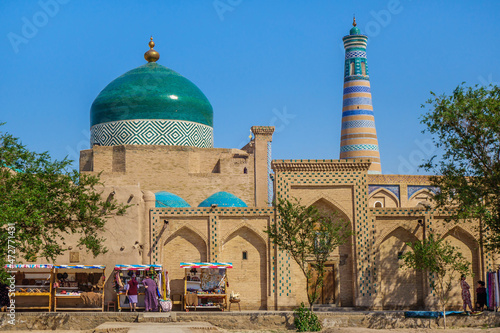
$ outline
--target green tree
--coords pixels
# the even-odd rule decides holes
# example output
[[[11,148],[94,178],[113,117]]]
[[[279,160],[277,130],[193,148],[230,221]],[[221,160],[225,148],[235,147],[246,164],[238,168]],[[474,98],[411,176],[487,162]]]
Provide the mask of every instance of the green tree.
[[[275,204],[277,216],[276,221],[265,231],[271,240],[278,248],[287,252],[299,266],[306,279],[306,289],[310,310],[318,298],[323,284],[326,263],[329,259],[332,252],[339,246],[347,242],[352,234],[349,224],[341,219],[335,214],[329,214],[320,210],[314,206],[305,207],[297,201],[279,199]]]
[[[405,253],[402,258],[404,262],[403,267],[421,270],[423,274],[428,274],[430,287],[433,288],[436,295],[442,308],[444,317],[444,326],[446,329],[446,318],[445,311],[450,298],[450,292],[454,284],[458,284],[459,279],[461,275],[470,275],[470,264],[458,250],[443,239],[438,239],[440,237],[431,233],[425,240],[407,243],[413,250]]]
[[[107,218],[114,214],[123,215],[127,207],[117,203],[111,196],[104,201],[98,189],[103,187],[98,176],[80,174],[75,170],[71,170],[72,161],[66,158],[60,161],[52,160],[48,152],[38,153],[30,151],[18,139],[7,133],[0,132],[0,231],[0,252],[5,254],[0,257],[0,278],[5,281],[7,276],[4,267],[5,263],[12,264],[22,259],[32,261],[40,257],[52,261],[66,250],[65,237],[72,234],[80,235],[77,246],[83,246],[95,256],[106,252],[105,239],[97,235],[103,231]]]
[[[439,176],[430,177],[433,184],[441,189],[433,199],[437,206],[450,209],[449,221],[458,221],[468,219],[475,219],[480,221],[485,232],[485,244],[489,249],[499,251],[500,245],[500,88],[496,86],[482,87],[465,87],[461,85],[456,88],[450,96],[436,96],[433,92],[431,97],[427,102],[429,109],[422,118],[422,122],[427,128],[423,131],[432,134],[435,145],[443,153],[439,158],[433,157],[423,165],[428,171],[431,170]]]

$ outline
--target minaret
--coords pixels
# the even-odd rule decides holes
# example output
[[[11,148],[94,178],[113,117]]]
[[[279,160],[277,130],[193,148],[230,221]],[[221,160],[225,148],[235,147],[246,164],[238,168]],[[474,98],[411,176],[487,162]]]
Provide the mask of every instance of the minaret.
[[[345,52],[344,85],[343,94],[342,121],[340,159],[370,159],[372,163],[368,172],[374,174],[380,174],[381,170],[380,157],[373,110],[372,103],[370,85],[366,54],[367,36],[361,34],[360,29],[356,27],[355,17],[353,21],[353,26],[348,36],[343,37]]]

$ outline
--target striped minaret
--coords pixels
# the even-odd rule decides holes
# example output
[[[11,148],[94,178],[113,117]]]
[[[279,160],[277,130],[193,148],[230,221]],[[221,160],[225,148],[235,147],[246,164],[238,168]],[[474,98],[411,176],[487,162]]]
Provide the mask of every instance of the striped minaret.
[[[354,18],[353,26],[348,36],[343,37],[345,52],[344,86],[343,95],[342,123],[340,157],[342,159],[370,159],[372,163],[368,172],[381,174],[380,157],[371,96],[370,85],[366,54],[367,36],[361,34],[360,29],[356,27],[356,22]]]

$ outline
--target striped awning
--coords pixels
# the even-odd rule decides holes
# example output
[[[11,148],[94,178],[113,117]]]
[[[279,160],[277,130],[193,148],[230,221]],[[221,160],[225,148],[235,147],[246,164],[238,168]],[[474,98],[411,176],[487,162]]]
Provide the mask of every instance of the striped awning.
[[[51,264],[14,264],[12,265],[5,265],[4,268],[9,269],[30,269],[28,268],[36,269],[34,268],[43,269],[49,269],[53,268],[53,265]]]
[[[58,266],[54,266],[54,268],[59,269],[104,269],[107,267],[104,265],[56,265]]]
[[[114,271],[115,270],[135,270],[139,271],[150,270],[150,268],[152,268],[157,271],[163,270],[161,265],[115,265]]]
[[[180,268],[232,268],[232,263],[217,263],[197,262],[184,262],[180,263]]]

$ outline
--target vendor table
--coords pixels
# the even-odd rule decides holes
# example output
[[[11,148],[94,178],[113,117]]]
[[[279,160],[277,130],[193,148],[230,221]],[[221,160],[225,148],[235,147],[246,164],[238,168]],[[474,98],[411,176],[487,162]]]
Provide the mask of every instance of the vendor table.
[[[80,284],[76,281],[69,281],[74,286],[60,286],[56,288],[54,300],[54,313],[58,310],[93,311],[104,311],[104,293],[103,289],[95,292],[101,296],[101,307],[70,307],[62,300],[81,300],[83,303],[81,288]],[[58,273],[65,273],[72,274],[83,273],[87,275],[96,273],[102,275],[98,278],[102,280],[102,286],[105,282],[105,278],[104,271],[106,266],[100,265],[61,265],[59,266],[54,266],[54,276],[56,277]],[[86,282],[90,284],[90,281]]]
[[[19,300],[16,303],[16,310],[20,309],[31,310],[46,310],[51,311],[53,278],[52,271],[53,266],[49,264],[16,264],[14,265],[6,265],[5,269],[12,273],[16,272],[16,277],[23,277],[22,280],[16,280],[14,297]]]
[[[180,263],[180,267],[185,269],[185,277],[184,300],[183,305],[185,311],[201,309],[219,309],[222,311],[228,307],[228,299],[226,291],[227,275],[227,269],[232,267],[232,263]]]
[[[144,274],[144,273],[153,269],[154,271],[161,272],[163,266],[159,265],[116,265],[114,269],[116,271],[132,271],[136,272],[136,274],[140,276]],[[117,292],[117,297],[118,311],[120,312],[124,309],[130,309],[130,303],[125,304],[126,294],[125,290],[121,290]],[[145,309],[144,298],[145,292],[138,292],[138,298],[137,309]],[[164,290],[165,283],[162,281],[163,286],[158,286]],[[143,285],[139,284],[138,289]]]

